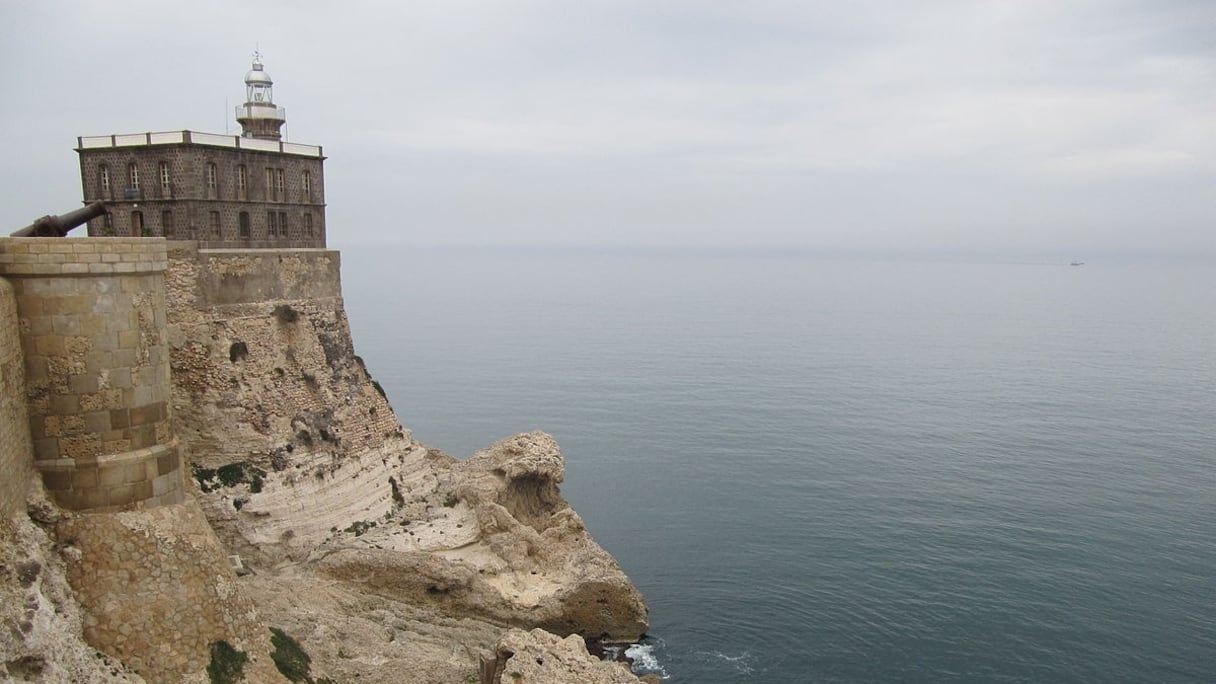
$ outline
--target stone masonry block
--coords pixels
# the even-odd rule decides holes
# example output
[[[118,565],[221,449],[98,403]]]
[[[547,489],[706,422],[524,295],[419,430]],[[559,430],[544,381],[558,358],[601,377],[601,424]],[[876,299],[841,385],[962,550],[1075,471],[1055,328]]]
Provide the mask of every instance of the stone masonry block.
[[[72,486],[72,473],[69,471],[44,471],[42,474],[44,484],[50,491],[59,491],[70,490]]]
[[[130,421],[132,426],[141,426],[159,421],[165,418],[165,402],[160,402],[130,409]]]
[[[147,479],[147,470],[143,461],[128,463],[123,466],[124,478],[124,483],[133,483],[142,482]]]
[[[73,489],[80,490],[95,488],[99,485],[99,478],[97,468],[84,467],[76,469],[72,474],[72,481]]]
[[[136,491],[134,485],[121,485],[123,486],[114,487],[107,490],[108,496],[108,505],[113,506],[126,506],[136,501]]]
[[[133,501],[144,501],[151,498],[153,495],[153,482],[150,480],[144,480],[133,485]]]
[[[175,452],[157,457],[158,476],[163,476],[178,470],[180,466],[179,455]]]
[[[110,417],[110,411],[97,411],[87,413],[83,416],[86,429],[91,432],[104,435],[112,429]]]
[[[124,429],[130,426],[129,408],[120,408],[118,409],[113,409],[109,411],[109,418],[111,426],[115,429]]]
[[[136,348],[139,343],[139,333],[135,330],[126,330],[118,333],[118,344],[120,348],[129,349]]]
[[[110,488],[122,485],[125,480],[125,473],[122,465],[110,465],[98,467],[99,481],[99,486],[103,488]]]
[[[74,375],[69,378],[69,390],[75,394],[84,394],[94,392],[98,390],[98,376],[89,374],[87,375]]]

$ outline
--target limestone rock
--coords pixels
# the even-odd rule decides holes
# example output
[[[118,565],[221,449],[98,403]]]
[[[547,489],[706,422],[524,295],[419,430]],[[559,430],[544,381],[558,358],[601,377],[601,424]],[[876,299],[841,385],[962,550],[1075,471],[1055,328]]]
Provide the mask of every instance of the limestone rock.
[[[641,681],[622,664],[601,661],[589,654],[583,640],[574,635],[563,638],[540,629],[528,631],[513,629],[505,633],[496,645],[492,672],[486,672],[490,667],[483,668],[482,681],[491,684],[568,684],[575,682],[582,684],[637,684]]]
[[[413,503],[412,516],[393,516],[355,537],[338,537],[322,545],[316,566],[329,577],[359,584],[369,591],[398,600],[421,603],[453,615],[474,615],[504,625],[545,628],[563,635],[574,634],[617,641],[637,640],[647,629],[647,610],[643,599],[611,556],[596,544],[579,517],[561,496],[557,486],[564,474],[564,463],[555,441],[548,434],[533,432],[506,439],[465,461],[433,462],[435,489],[425,496],[441,505]]]
[[[99,652],[85,642],[82,632],[82,612],[69,587],[61,554],[46,533],[25,518],[0,519],[0,626],[0,681],[42,682],[48,684],[64,682],[131,684],[146,681],[115,659]]]

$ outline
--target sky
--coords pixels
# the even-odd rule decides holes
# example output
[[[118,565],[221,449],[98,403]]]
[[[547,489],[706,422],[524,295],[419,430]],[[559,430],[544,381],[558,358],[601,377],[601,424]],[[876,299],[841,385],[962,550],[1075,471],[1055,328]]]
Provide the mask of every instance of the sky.
[[[182,129],[236,134],[231,110],[244,99],[243,78],[256,48],[275,83],[275,103],[287,109],[287,139],[324,147],[328,234],[332,246],[390,242],[417,245],[638,245],[1055,254],[1078,258],[1097,253],[1216,255],[1216,3],[1211,0],[859,0],[579,1],[570,0],[347,2],[297,1],[178,3],[162,0],[5,0],[0,5],[0,121],[6,150],[0,162],[0,216],[9,233],[43,214],[69,211],[82,201],[75,136]]]

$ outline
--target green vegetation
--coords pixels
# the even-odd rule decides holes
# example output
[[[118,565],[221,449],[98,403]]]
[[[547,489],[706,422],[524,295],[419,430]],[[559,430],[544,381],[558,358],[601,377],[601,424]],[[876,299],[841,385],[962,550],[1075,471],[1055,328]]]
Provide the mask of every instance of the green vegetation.
[[[361,536],[369,530],[377,526],[377,521],[356,521],[349,526],[343,531],[348,532],[353,532],[356,537]]]
[[[248,484],[250,493],[257,493],[261,491],[264,483],[265,471],[247,462],[239,462],[226,465],[216,469],[203,468],[192,464],[192,474],[199,484],[201,490],[205,493],[217,490],[221,487],[231,487],[241,484]]]
[[[280,673],[291,682],[312,682],[309,672],[311,659],[297,641],[278,628],[271,627],[272,636],[271,642],[274,647],[271,657]]]
[[[211,657],[210,662],[206,670],[211,684],[235,684],[243,679],[245,665],[248,660],[247,654],[234,648],[225,641],[221,640],[212,643],[210,649]]]

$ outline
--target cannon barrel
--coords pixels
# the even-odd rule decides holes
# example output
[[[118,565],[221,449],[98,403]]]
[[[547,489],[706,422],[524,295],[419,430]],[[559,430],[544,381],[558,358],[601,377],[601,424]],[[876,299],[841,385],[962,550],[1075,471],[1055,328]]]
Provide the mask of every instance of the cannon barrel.
[[[12,237],[65,237],[68,232],[91,219],[108,212],[105,202],[97,201],[86,206],[59,216],[47,215],[36,220],[28,226],[12,233]]]

